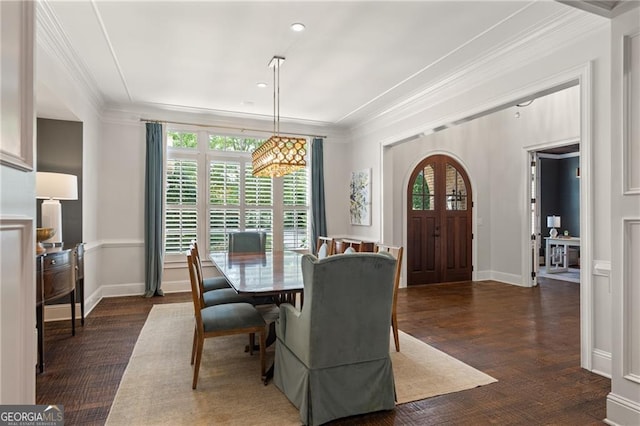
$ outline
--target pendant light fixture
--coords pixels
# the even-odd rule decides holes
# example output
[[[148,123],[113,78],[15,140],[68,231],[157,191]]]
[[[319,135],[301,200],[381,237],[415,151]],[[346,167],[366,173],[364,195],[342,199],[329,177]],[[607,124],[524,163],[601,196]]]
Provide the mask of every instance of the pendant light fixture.
[[[273,68],[274,78],[274,95],[273,100],[274,104],[273,135],[261,145],[253,151],[252,156],[253,175],[259,177],[280,177],[295,171],[306,166],[306,139],[287,136],[281,136],[279,133],[280,109],[279,89],[280,73],[280,68],[285,59],[284,57],[274,56],[270,62],[269,67]]]

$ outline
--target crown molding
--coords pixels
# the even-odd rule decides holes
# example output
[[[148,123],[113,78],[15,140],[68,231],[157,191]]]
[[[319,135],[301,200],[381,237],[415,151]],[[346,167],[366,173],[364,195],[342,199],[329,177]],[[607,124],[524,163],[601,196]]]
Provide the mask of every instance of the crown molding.
[[[115,111],[138,112],[143,114],[148,113],[181,113],[190,114],[196,116],[210,116],[225,119],[248,120],[266,124],[272,128],[273,126],[273,116],[269,115],[205,108],[182,105],[150,102],[132,102],[131,104],[115,103],[107,105],[105,109]],[[294,125],[324,127],[339,127],[330,122],[324,121],[303,119],[284,116],[279,116],[280,124],[284,123]]]
[[[136,125],[140,125],[142,120],[152,120],[162,122],[184,122],[213,127],[220,127],[256,129],[267,132],[272,131],[273,127],[273,117],[264,116],[255,114],[233,114],[226,111],[220,111],[207,109],[161,104],[139,103],[131,104],[112,104],[103,110],[101,121],[105,123]],[[344,142],[349,137],[347,128],[338,126],[325,122],[289,119],[283,121],[281,116],[280,132],[293,134],[298,133],[326,135],[328,140],[336,142]]]
[[[485,82],[514,71],[531,63],[543,56],[549,55],[575,43],[595,31],[606,27],[609,23],[602,18],[569,9],[551,18],[542,26],[535,26],[520,34],[518,38],[507,41],[479,59],[455,70],[440,80],[433,82],[412,94],[393,104],[363,117],[350,127],[352,134],[364,132],[370,134],[382,128],[389,127],[404,121],[409,117],[424,114],[445,100],[459,96],[473,88],[481,85]],[[447,125],[467,116],[460,115],[449,119],[452,121],[437,122],[411,129],[406,135],[424,132],[430,133],[442,125]]]
[[[86,65],[73,48],[68,37],[64,31],[50,5],[49,1],[45,0],[41,0],[36,3],[36,13],[37,23],[36,28],[38,45],[53,58],[57,60],[68,73],[71,81],[77,82],[82,92],[85,93],[89,102],[97,112],[100,112],[105,102],[96,82],[89,71]]]

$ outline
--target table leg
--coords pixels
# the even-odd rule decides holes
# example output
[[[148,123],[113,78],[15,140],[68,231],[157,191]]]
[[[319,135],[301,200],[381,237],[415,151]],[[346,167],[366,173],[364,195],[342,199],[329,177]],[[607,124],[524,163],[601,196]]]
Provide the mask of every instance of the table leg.
[[[75,312],[75,290],[70,293],[71,317],[72,325],[72,336],[75,336],[75,319],[76,321]]]
[[[274,343],[276,339],[275,324],[275,322],[273,322],[269,324],[269,330],[266,341],[265,346],[266,347],[268,347]],[[254,345],[254,351],[259,351],[259,345]],[[248,344],[245,348],[245,352],[249,352],[249,346]]]
[[[36,320],[38,339],[38,367],[39,373],[44,373],[44,341],[43,318],[43,304],[41,304],[36,307]]]
[[[263,383],[266,387],[267,386],[274,375],[274,364],[272,364],[266,372],[264,377],[263,378]]]

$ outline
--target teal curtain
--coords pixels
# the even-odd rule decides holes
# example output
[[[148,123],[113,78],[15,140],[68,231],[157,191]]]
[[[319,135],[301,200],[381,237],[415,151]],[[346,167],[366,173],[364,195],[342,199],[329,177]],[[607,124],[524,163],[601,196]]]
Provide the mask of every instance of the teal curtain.
[[[316,242],[319,236],[327,236],[325,209],[324,175],[323,156],[323,138],[314,138],[312,142],[311,182],[311,195],[312,219],[311,223],[312,229],[312,241],[310,247],[315,254],[316,249]]]
[[[145,297],[162,296],[161,286],[163,266],[163,237],[162,233],[163,211],[162,187],[163,179],[163,138],[162,125],[158,123],[146,123],[146,157],[145,180],[145,223],[144,227],[145,239]]]

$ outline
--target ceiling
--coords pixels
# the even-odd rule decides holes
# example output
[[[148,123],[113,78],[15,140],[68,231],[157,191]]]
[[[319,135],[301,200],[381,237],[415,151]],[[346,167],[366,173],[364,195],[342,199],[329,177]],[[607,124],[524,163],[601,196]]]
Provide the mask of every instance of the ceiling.
[[[574,9],[560,2],[538,1],[371,1],[367,2],[349,1],[232,1],[47,1],[39,2],[38,11],[48,17],[46,31],[56,34],[78,71],[78,75],[92,90],[102,108],[127,109],[133,106],[168,109],[189,109],[193,111],[269,119],[273,118],[273,72],[267,65],[275,54],[286,57],[280,72],[280,116],[285,119],[347,127],[441,82],[454,72],[534,30],[544,23]],[[38,87],[38,116],[53,115],[60,106],[53,88]],[[297,21],[307,26],[303,32],[293,32],[289,26]],[[266,88],[256,87],[259,82],[268,83]]]

